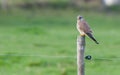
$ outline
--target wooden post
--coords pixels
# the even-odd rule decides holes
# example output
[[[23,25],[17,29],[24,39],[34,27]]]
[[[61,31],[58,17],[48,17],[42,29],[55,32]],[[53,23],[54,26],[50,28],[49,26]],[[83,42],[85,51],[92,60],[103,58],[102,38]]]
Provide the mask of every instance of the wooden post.
[[[77,38],[77,65],[78,69],[77,67],[78,71],[78,75],[85,75],[85,73],[84,68],[85,70],[84,65],[84,57],[85,43],[85,36],[81,36]]]

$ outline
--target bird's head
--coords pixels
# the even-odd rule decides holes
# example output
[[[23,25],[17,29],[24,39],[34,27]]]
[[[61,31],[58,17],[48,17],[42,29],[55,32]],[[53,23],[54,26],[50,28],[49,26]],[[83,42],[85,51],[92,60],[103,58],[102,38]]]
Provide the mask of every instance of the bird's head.
[[[83,19],[83,17],[79,15],[78,17],[77,15],[77,20],[78,20],[82,21]]]

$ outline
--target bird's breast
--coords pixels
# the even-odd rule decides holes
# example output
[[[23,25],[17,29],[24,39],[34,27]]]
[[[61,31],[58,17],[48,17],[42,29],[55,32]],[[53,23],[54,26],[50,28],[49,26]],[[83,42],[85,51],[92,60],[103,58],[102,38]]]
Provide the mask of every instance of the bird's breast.
[[[81,25],[77,24],[77,29],[81,35],[85,35],[84,31],[80,29],[82,28],[79,26]]]

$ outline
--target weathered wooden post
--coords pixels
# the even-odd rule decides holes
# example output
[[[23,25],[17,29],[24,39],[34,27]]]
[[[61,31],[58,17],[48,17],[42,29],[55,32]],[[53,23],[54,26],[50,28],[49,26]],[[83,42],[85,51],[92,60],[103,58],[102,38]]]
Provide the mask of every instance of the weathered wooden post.
[[[77,67],[78,71],[78,75],[85,75],[85,71],[83,70],[85,70],[84,65],[84,57],[85,43],[85,36],[81,36],[77,38],[77,65],[78,69]]]

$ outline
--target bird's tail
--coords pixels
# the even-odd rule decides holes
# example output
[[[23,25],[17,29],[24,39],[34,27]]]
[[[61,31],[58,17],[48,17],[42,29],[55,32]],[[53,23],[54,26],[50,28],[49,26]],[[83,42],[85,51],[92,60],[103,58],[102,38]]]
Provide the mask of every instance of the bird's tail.
[[[97,44],[99,44],[96,40],[92,35],[91,33],[86,33],[88,36],[89,37]]]

